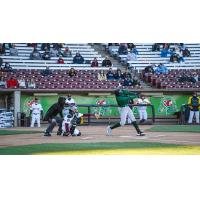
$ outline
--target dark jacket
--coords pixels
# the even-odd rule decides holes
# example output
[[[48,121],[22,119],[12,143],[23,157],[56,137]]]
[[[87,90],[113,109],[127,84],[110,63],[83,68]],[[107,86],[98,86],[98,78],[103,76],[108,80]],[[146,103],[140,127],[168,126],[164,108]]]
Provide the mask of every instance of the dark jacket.
[[[63,118],[63,114],[62,112],[64,108],[65,100],[65,98],[63,97],[59,97],[58,102],[52,105],[48,110],[46,114],[45,113],[44,121],[49,121],[47,120],[51,119],[59,114],[60,114],[60,117]]]
[[[111,61],[110,60],[106,60],[106,59],[102,61],[102,67],[107,67],[107,66],[111,67],[112,65]]]
[[[73,59],[73,63],[76,64],[83,64],[84,63],[84,59],[81,55],[79,56],[75,56]]]

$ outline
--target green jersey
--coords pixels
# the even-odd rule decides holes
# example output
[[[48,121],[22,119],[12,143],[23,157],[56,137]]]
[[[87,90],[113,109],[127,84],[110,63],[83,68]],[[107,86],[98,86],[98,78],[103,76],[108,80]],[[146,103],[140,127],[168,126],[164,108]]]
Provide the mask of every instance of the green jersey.
[[[136,98],[138,96],[137,93],[133,92],[129,92],[128,90],[117,90],[115,93],[117,103],[119,107],[123,107],[128,106],[128,103],[129,105],[131,99]]]

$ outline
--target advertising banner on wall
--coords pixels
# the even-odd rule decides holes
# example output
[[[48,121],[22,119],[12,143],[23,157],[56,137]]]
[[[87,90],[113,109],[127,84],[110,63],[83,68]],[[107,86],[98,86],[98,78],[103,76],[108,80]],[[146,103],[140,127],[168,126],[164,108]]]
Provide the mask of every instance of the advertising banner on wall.
[[[156,116],[161,116],[172,115],[176,112],[180,111],[181,105],[187,103],[189,96],[185,95],[164,95],[161,97],[151,97],[149,98],[152,104],[154,105],[155,111]],[[73,97],[77,105],[78,104],[84,104],[105,105],[117,105],[116,100],[114,95],[108,96],[93,96],[75,95],[71,97]],[[91,113],[92,115],[93,113],[96,118],[100,118],[102,116],[115,116],[119,115],[118,110],[117,108],[113,107],[92,107],[91,109]],[[22,95],[21,100],[21,112],[23,112],[27,114],[28,115],[30,111],[30,107],[33,102],[34,98],[34,96],[26,95]],[[40,102],[41,103],[45,113],[51,105],[57,102],[58,96],[56,95],[54,96],[42,96],[38,97]],[[79,112],[86,114],[88,113],[88,108],[86,107],[79,107]],[[133,112],[137,117],[138,113],[137,107],[133,107]],[[148,115],[151,116],[151,109],[149,106],[147,110],[148,111]],[[61,95],[59,96],[63,96],[65,95]]]

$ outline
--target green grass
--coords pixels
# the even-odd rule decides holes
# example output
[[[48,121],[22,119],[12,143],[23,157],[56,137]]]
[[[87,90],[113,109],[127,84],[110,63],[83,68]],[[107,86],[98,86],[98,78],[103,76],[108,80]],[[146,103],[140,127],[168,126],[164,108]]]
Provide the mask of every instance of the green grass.
[[[41,131],[36,131],[30,130],[32,131],[24,130],[0,130],[0,135],[11,135],[24,134],[28,134],[41,133]]]
[[[157,125],[153,127],[147,130],[147,131],[156,132],[189,132],[200,133],[200,126],[186,125]]]
[[[108,143],[102,142],[104,143],[97,143],[63,144],[40,144],[20,146],[12,147],[0,148],[0,155],[115,155],[130,154],[157,155],[174,155],[172,154],[179,155],[200,155],[200,146],[187,146],[171,144],[154,143],[148,142],[120,142]]]

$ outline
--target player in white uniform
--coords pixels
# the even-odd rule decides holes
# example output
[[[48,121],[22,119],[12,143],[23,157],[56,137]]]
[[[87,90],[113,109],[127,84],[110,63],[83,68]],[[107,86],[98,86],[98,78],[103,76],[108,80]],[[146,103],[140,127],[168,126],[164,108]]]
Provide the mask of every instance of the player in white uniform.
[[[84,115],[80,113],[79,114],[77,107],[75,106],[73,106],[68,109],[68,113],[66,114],[62,123],[62,130],[63,136],[68,136],[70,134],[73,136],[81,136],[81,132],[76,128],[78,123],[79,124],[80,124],[81,118]]]
[[[139,99],[137,100],[137,104],[142,104],[145,106],[138,106],[137,108],[139,113],[140,119],[140,123],[142,123],[146,121],[148,117],[147,112],[147,106],[144,105],[150,104],[150,101],[146,98],[144,97],[146,96],[141,95]]]
[[[38,99],[36,97],[35,100],[30,109],[30,114],[32,119],[31,120],[31,127],[34,127],[35,121],[37,124],[39,128],[40,126],[40,118],[41,114],[43,117],[43,109],[41,105],[41,104],[38,103]]]

